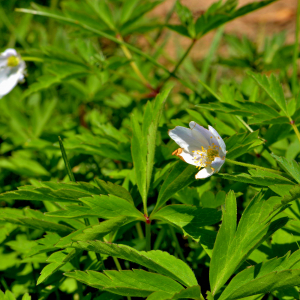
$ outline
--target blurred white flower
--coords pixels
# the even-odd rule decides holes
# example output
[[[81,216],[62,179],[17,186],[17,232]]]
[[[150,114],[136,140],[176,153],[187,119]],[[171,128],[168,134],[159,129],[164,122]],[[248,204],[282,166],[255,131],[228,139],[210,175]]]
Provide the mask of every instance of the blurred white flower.
[[[226,146],[223,140],[218,133],[212,126],[208,126],[208,130],[193,121],[189,123],[190,128],[178,126],[169,131],[169,136],[181,147],[171,154],[176,155],[189,164],[195,165],[200,171],[195,175],[196,179],[201,179],[206,178],[218,172],[225,161],[226,153]]]
[[[25,70],[26,66],[24,61],[22,60],[20,55],[13,49],[8,49],[0,54],[0,98],[7,94],[16,86],[18,82],[22,82],[24,79]]]

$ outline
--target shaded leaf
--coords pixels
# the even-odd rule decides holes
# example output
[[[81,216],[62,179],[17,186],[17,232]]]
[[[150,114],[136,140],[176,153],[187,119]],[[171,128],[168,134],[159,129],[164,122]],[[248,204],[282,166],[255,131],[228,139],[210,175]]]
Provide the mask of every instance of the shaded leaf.
[[[168,200],[177,192],[181,189],[191,184],[195,179],[195,174],[199,171],[195,167],[184,162],[178,161],[171,170],[164,182],[159,192],[157,202],[154,211],[158,210],[164,203]]]
[[[199,231],[200,227],[211,225],[215,224],[221,220],[221,212],[215,209],[198,207],[189,205],[168,205],[151,216],[156,219],[165,220],[179,227],[183,230],[184,234],[189,236],[198,241],[201,236],[201,231]]]
[[[138,251],[128,246],[102,242],[100,241],[94,241],[82,242],[74,242],[71,247],[84,250],[93,251],[97,253],[105,254],[109,256],[113,256],[139,264],[143,266],[159,273],[165,275],[174,279],[186,286],[193,286],[198,284],[194,274],[190,267],[182,261],[178,259],[166,252],[155,250],[146,252],[142,251]]]

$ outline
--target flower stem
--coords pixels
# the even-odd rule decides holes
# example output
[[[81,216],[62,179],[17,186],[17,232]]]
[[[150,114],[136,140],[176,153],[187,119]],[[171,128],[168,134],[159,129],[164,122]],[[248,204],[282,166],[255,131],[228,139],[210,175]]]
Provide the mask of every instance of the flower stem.
[[[154,90],[154,89],[147,80],[141,72],[136,64],[133,60],[132,54],[126,46],[122,37],[120,34],[117,34],[117,39],[123,42],[120,46],[127,59],[130,60],[130,64],[132,68],[137,75],[145,86],[152,90]]]
[[[146,229],[146,251],[150,251],[151,249],[151,223],[145,223]]]
[[[115,256],[112,257],[118,270],[118,271],[122,271],[122,269],[117,257],[113,257]],[[128,298],[126,299],[131,300],[131,297],[129,296],[126,297]]]
[[[178,69],[188,55],[195,44],[197,40],[198,39],[193,39],[192,42],[181,58],[177,63],[174,68],[173,71],[169,72],[168,76],[166,78],[161,85],[162,87],[171,77],[175,77]]]
[[[136,228],[138,235],[139,239],[144,239],[144,234],[142,229],[141,224],[139,221],[137,224],[136,222]]]
[[[170,224],[169,227],[171,234],[176,246],[176,250],[178,254],[181,259],[182,260],[186,263],[187,263],[185,258],[184,256],[178,240],[173,227]]]
[[[230,162],[237,165],[243,166],[249,168],[259,169],[274,173],[278,174],[279,175],[283,175],[287,176],[289,175],[285,173],[277,170],[272,169],[259,166],[251,164],[235,161],[227,158],[226,158],[226,161],[229,162]]]
[[[299,141],[300,144],[300,133],[295,123],[294,122],[294,121],[289,122],[291,123],[291,127],[292,126],[295,133]]]

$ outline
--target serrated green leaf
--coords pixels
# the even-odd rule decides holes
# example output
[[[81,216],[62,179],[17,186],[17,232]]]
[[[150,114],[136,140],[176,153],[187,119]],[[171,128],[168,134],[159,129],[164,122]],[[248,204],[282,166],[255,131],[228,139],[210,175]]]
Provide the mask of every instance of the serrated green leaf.
[[[248,134],[247,132],[235,134],[230,137],[226,140],[225,138],[226,148],[228,151],[226,157],[231,159],[236,158],[244,154],[249,152],[253,149],[259,146],[263,143],[262,141],[258,139],[258,131],[255,131]]]
[[[102,290],[110,291],[110,292],[125,296],[142,297],[146,297],[154,291],[158,291],[169,292],[171,296],[173,291],[179,292],[182,288],[182,286],[170,278],[159,274],[147,272],[143,270],[134,270],[130,271],[105,271],[102,273],[91,271],[81,272],[83,271],[77,271],[70,273],[65,273],[66,276],[74,278],[89,285]]]
[[[273,116],[275,118],[280,116],[280,115],[276,110],[269,106],[263,103],[258,102],[252,103],[254,102],[244,101],[234,101],[234,104],[232,104],[221,102],[217,102],[205,104],[199,104],[195,106],[200,108],[218,112],[229,113],[234,115],[238,115],[246,117],[255,116],[259,115],[269,119]]]
[[[113,195],[128,201],[129,203],[134,204],[134,202],[131,195],[126,189],[121,186],[118,185],[111,182],[106,182],[100,179],[96,178],[95,181],[98,186],[100,190],[100,193],[98,194],[107,195]]]
[[[202,36],[212,30],[232,20],[249,13],[265,6],[277,0],[263,0],[265,1],[255,2],[243,6],[238,9],[234,9],[236,1],[233,1],[233,5],[227,5],[226,2],[221,6],[222,2],[220,1],[212,4],[208,9],[205,14],[198,18],[196,22],[196,32],[198,37]]]
[[[164,182],[160,190],[155,208],[154,207],[154,212],[157,210],[178,191],[192,183],[195,179],[195,175],[198,170],[193,166],[181,161],[178,161],[171,170]]]
[[[132,158],[133,160],[136,177],[138,188],[142,198],[144,206],[144,209],[147,205],[147,171],[146,150],[147,152],[146,142],[144,136],[142,135],[142,131],[140,126],[136,118],[133,115],[131,121],[132,125],[133,133],[131,147]]]
[[[70,244],[74,241],[81,241],[98,240],[102,240],[104,236],[106,236],[108,233],[113,232],[118,229],[127,224],[134,219],[128,217],[124,217],[122,216],[120,217],[112,218],[112,219],[105,221],[104,221],[97,225],[95,225],[88,227],[83,228],[72,233],[60,239],[58,243],[55,244],[55,247],[59,247],[61,248],[70,246]]]
[[[95,216],[107,219],[122,216],[132,217],[138,219],[144,219],[143,214],[139,211],[130,203],[128,201],[113,195],[102,195],[98,196],[94,195],[91,197],[82,198],[79,200],[87,206],[74,206],[76,205],[65,206],[65,209],[47,213],[48,216],[68,218],[80,218],[90,216]]]
[[[113,17],[113,16],[105,0],[87,0],[87,3],[94,9],[97,14],[107,25],[111,30],[114,30],[115,28]]]
[[[286,171],[289,174],[299,183],[300,183],[300,167],[298,163],[296,161],[292,160],[288,160],[287,158],[278,156],[274,154],[272,154],[272,157],[274,157]]]
[[[272,214],[275,204],[272,198],[266,201],[261,193],[255,196],[246,209],[243,214],[236,231],[235,232],[236,222],[236,209],[235,198],[232,193],[226,197],[225,209],[223,212],[223,222],[219,231],[217,237],[213,251],[210,268],[210,282],[212,293],[214,296],[226,282],[234,272],[260,244],[276,231],[287,223],[288,218],[284,217],[272,221]]]
[[[44,267],[37,281],[37,285],[43,282],[47,279],[53,274],[57,271],[68,262],[72,260],[75,257],[81,255],[82,251],[77,249],[73,249],[67,254],[66,254],[62,251],[56,252],[51,255],[46,261],[50,262],[52,262],[45,267]]]
[[[285,114],[288,118],[289,116],[287,110],[286,100],[285,99],[282,86],[280,83],[272,73],[270,77],[269,78],[262,74],[257,74],[249,71],[248,74],[252,76],[252,77],[265,91],[277,105]]]
[[[147,300],[166,300],[185,299],[193,299],[198,300],[203,299],[202,295],[201,294],[201,289],[199,285],[197,286],[189,287],[185,289],[182,289],[180,292],[176,293],[171,297],[170,298],[170,294],[165,292],[155,292],[150,295],[147,298]]]
[[[152,215],[152,218],[156,219],[165,220],[179,227],[183,230],[184,234],[189,236],[199,242],[201,235],[200,227],[211,225],[215,224],[221,220],[221,212],[215,209],[198,207],[190,205],[182,205],[169,205],[159,210],[159,211]]]
[[[168,24],[166,26],[167,28],[176,32],[182,35],[190,38],[190,35],[186,27],[182,25]]]
[[[122,24],[124,24],[130,17],[134,11],[134,10],[138,4],[140,0],[130,0],[125,2],[124,3],[121,11],[120,22]]]
[[[159,273],[172,278],[176,280],[186,286],[193,286],[198,284],[194,274],[188,265],[166,252],[155,250],[150,251],[146,252],[142,251],[138,251],[128,246],[102,242],[100,241],[90,241],[86,242],[74,242],[71,247],[83,250],[94,251],[94,252],[116,257],[126,260],[134,262]]]
[[[43,230],[45,231],[56,232],[60,234],[67,234],[71,233],[74,229],[66,225],[58,224],[59,220],[52,218],[47,217],[39,211],[35,211],[36,217],[32,217],[26,215],[20,210],[15,209],[15,210],[8,208],[4,208],[0,210],[0,218],[8,222],[22,226],[25,226],[30,228]],[[27,214],[29,213],[29,209],[27,209]],[[17,215],[16,212],[20,212]]]
[[[232,174],[224,174],[220,173],[216,175],[224,179],[230,180],[247,183],[257,185],[264,186],[268,186],[278,184],[282,185],[285,184],[290,184],[293,182],[288,179],[279,175],[269,172],[259,170],[255,173],[252,172],[253,175],[245,174],[246,173]]]
[[[80,202],[79,198],[86,197],[95,194],[100,194],[102,190],[90,184],[82,182],[73,183],[71,182],[67,183],[41,182],[38,187],[34,186],[24,186],[19,188],[19,190],[4,193],[0,195],[0,199],[4,200],[8,200],[12,199],[17,200],[47,201],[62,202],[67,202],[76,203]]]
[[[300,251],[298,250],[289,257],[289,252],[286,256],[279,258],[275,258],[264,263],[259,264],[246,269],[236,275],[231,281],[219,298],[221,300],[233,300],[263,293],[268,293],[281,288],[291,287],[299,284],[300,280],[300,270],[298,270],[300,258]]]
[[[147,184],[147,193],[149,190],[152,178],[152,173],[154,164],[154,160],[156,145],[157,132],[158,128],[165,102],[169,94],[171,89],[169,88],[164,91],[157,96],[153,104],[153,106],[152,119],[147,131],[147,168],[146,166],[147,174],[146,178]]]
[[[109,158],[123,161],[132,162],[130,151],[130,144],[128,143],[121,142],[116,139],[112,140],[111,136],[96,136],[90,133],[85,133],[83,134],[75,135],[71,137],[64,139],[64,145],[66,149],[71,149],[81,153],[87,154],[98,155]]]

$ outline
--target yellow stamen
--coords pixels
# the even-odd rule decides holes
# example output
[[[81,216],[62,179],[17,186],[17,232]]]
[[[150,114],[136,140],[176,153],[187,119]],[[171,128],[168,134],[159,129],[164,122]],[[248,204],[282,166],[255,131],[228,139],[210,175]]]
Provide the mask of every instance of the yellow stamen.
[[[10,56],[7,60],[7,66],[10,67],[15,67],[19,65],[20,59],[18,57],[14,56]]]

